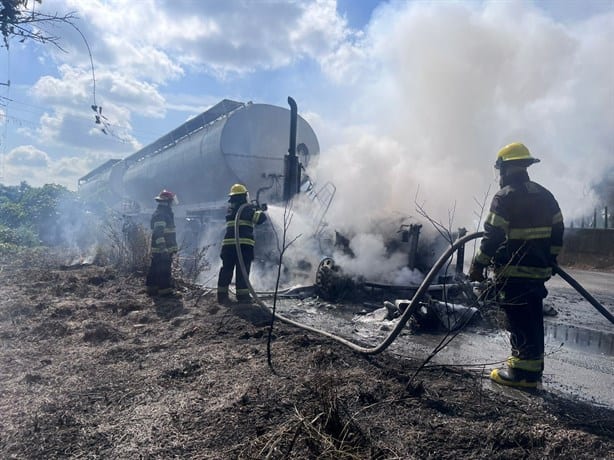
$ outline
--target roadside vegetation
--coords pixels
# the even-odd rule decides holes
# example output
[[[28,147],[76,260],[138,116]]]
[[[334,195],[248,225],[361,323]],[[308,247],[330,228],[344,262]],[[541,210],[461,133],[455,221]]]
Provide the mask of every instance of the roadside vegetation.
[[[17,186],[8,186],[0,185],[0,251],[12,250],[22,247],[34,247],[42,245],[53,245],[59,243],[61,238],[59,224],[63,221],[68,219],[69,215],[63,215],[60,206],[63,202],[77,201],[76,195],[60,185],[49,184],[39,188],[30,186],[25,181]]]
[[[111,265],[125,272],[143,273],[149,263],[149,233],[142,225],[98,203],[84,202],[77,194],[60,185],[54,184],[47,184],[41,187],[33,187],[23,182],[16,186],[0,185],[0,254],[24,252],[24,250],[53,248],[62,252],[67,260],[74,258],[74,262],[91,263],[95,260],[102,265]]]

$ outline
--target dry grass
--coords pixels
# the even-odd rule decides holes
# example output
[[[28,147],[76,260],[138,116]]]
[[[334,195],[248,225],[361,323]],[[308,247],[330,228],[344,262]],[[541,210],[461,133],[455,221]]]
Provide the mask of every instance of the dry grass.
[[[321,459],[502,458],[604,458],[614,450],[614,412],[570,401],[545,392],[532,394],[489,391],[480,374],[430,367],[420,372],[420,391],[406,392],[405,387],[419,362],[383,355],[366,359],[332,341],[277,323],[271,348],[277,374],[272,373],[266,361],[267,330],[240,319],[215,303],[213,296],[182,283],[183,299],[150,299],[145,293],[142,276],[129,275],[111,266],[86,266],[66,271],[49,256],[4,259],[0,273],[0,458],[37,459],[131,459],[206,459],[317,458]]]

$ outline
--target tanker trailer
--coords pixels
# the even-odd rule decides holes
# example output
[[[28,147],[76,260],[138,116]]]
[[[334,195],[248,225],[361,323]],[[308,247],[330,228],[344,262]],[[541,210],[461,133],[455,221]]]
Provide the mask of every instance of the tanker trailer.
[[[122,160],[111,160],[92,171],[79,180],[79,191],[83,198],[102,198],[108,206],[126,215],[140,216],[143,223],[147,222],[155,206],[154,198],[163,187],[177,193],[179,205],[174,208],[179,237],[185,244],[185,249],[217,241],[220,236],[210,234],[224,229],[222,223],[228,203],[228,190],[233,183],[244,183],[250,192],[250,198],[271,204],[284,202],[285,159],[293,146],[302,171],[310,159],[319,155],[319,143],[311,126],[299,115],[291,122],[292,110],[267,104],[243,103],[225,99],[157,140]],[[310,199],[316,202],[313,185],[307,176],[302,175],[300,189],[312,195]],[[327,191],[326,204],[318,203],[319,208],[326,210],[332,199],[331,185],[322,188]],[[321,225],[322,215],[309,219]],[[272,240],[269,235],[263,235],[259,241]],[[264,250],[266,245],[262,243],[258,249]]]
[[[183,124],[154,142],[121,161],[114,160],[94,170],[79,180],[79,191],[86,198],[99,194],[110,200],[107,204],[112,206],[123,200],[134,201],[143,211],[154,209],[153,197],[164,187],[178,194],[180,202],[177,213],[226,207],[229,187],[235,183],[243,183],[249,188],[253,199],[258,190],[264,191],[260,199],[272,203],[282,200],[283,189],[275,183],[284,175],[284,158],[288,150],[288,141],[290,129],[290,110],[267,104],[242,103],[228,100],[223,100],[205,112]],[[318,140],[313,130],[300,115],[297,121],[297,137],[299,160],[304,164],[319,152]]]

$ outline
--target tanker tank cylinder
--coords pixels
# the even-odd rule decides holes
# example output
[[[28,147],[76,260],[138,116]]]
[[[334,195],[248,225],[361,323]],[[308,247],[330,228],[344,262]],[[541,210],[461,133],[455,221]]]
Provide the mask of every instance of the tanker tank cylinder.
[[[145,210],[152,208],[152,199],[162,186],[172,190],[181,197],[181,208],[187,211],[197,210],[206,211],[226,208],[228,187],[234,183],[242,183],[253,193],[270,185],[270,176],[283,177],[290,125],[291,113],[289,109],[266,104],[247,104],[228,100],[224,100],[121,161],[121,164],[99,181],[99,189],[110,189],[122,197],[135,201]],[[296,115],[296,141],[300,147],[299,158],[304,161],[319,154],[319,143],[313,130],[306,120]],[[262,192],[264,201],[273,203],[282,201],[282,191],[276,187]],[[300,181],[300,169],[296,175]]]

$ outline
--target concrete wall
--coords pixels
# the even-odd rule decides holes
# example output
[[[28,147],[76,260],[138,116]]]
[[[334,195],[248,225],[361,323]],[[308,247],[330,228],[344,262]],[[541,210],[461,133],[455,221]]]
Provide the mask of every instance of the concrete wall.
[[[608,229],[566,228],[565,231],[563,249],[561,254],[558,259],[559,263],[563,266],[568,265],[577,266],[583,268],[606,269],[614,268],[614,229]]]

